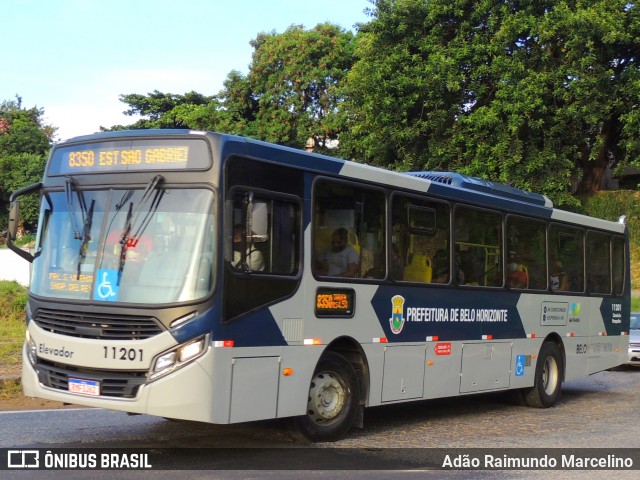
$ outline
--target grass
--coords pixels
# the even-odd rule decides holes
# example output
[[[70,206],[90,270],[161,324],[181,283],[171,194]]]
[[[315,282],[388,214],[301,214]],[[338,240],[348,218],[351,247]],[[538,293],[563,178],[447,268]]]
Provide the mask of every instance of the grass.
[[[33,247],[35,244],[35,239],[36,239],[35,235],[24,235],[14,241],[14,245],[21,248],[24,247]],[[6,243],[2,242],[4,243],[0,243],[0,248],[7,248],[7,247]]]
[[[0,366],[5,367],[19,366],[21,362],[21,351],[25,333],[25,309],[27,298],[27,290],[15,281],[0,281]],[[20,384],[10,381],[0,383],[0,400],[16,398],[23,394]]]
[[[20,384],[13,382],[6,383],[0,384],[0,400],[4,400],[13,399],[18,397],[22,395],[22,388]]]

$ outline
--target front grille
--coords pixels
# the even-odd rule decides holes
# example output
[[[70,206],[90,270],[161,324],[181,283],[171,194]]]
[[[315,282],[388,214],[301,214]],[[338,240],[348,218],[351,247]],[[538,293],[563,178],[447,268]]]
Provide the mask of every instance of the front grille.
[[[68,391],[68,378],[77,378],[85,380],[100,381],[100,396],[104,397],[127,398],[134,398],[137,394],[138,388],[146,382],[146,372],[138,371],[117,372],[102,370],[73,367],[52,362],[40,359],[35,367],[41,384],[47,387],[62,391]]]
[[[162,332],[163,328],[155,318],[151,317],[94,313],[86,313],[69,311],[45,309],[38,309],[33,319],[40,328],[57,334],[82,338],[109,340],[138,340],[150,338]]]

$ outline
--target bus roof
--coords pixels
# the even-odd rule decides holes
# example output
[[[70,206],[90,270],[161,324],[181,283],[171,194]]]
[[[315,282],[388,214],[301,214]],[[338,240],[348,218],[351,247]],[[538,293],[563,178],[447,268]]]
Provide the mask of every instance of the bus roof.
[[[548,197],[507,185],[453,172],[397,172],[369,165],[262,141],[233,135],[184,129],[152,129],[148,130],[129,130],[100,133],[72,138],[60,144],[116,139],[126,137],[151,137],[163,135],[176,136],[194,135],[214,137],[218,142],[221,153],[224,158],[232,154],[246,155],[285,165],[295,166],[315,171],[424,193],[428,192],[441,198],[464,201],[489,208],[498,208],[571,223],[624,233],[626,227],[623,223],[605,220],[557,209]]]

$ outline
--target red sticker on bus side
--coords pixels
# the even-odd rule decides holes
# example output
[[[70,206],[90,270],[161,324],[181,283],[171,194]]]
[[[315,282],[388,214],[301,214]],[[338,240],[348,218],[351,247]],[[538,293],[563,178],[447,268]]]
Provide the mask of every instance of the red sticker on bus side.
[[[445,343],[437,343],[434,348],[434,351],[436,355],[440,356],[451,355],[451,345],[450,341]]]

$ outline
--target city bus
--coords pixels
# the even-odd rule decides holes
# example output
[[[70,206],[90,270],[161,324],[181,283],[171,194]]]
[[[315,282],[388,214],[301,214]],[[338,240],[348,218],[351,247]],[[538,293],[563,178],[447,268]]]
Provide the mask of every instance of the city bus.
[[[140,130],[102,133],[74,138],[53,146],[42,181],[12,194],[8,243],[14,251],[32,263],[23,354],[22,384],[26,396],[168,418],[223,424],[287,417],[301,434],[313,441],[336,441],[364,422],[364,408],[427,399],[506,391],[521,404],[545,408],[557,403],[564,383],[626,362],[630,311],[629,241],[625,220],[607,221],[556,209],[548,197],[453,172],[394,172],[358,163],[230,135],[184,130]],[[35,247],[29,252],[14,247],[21,195],[38,194],[41,202]]]

